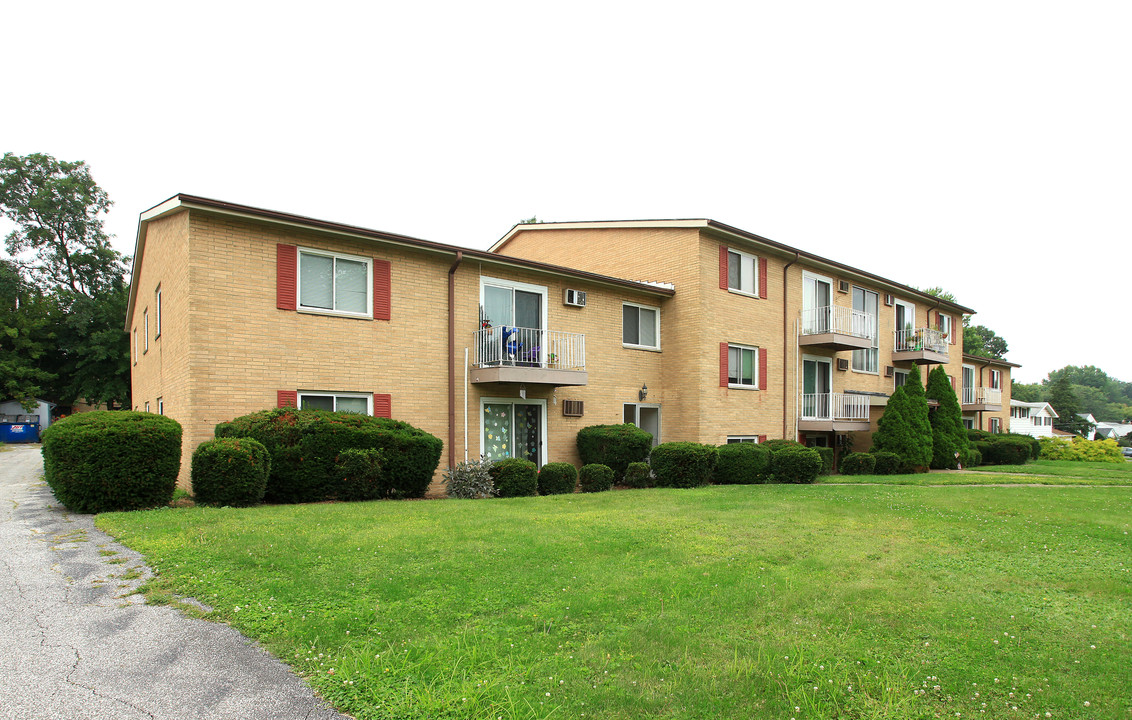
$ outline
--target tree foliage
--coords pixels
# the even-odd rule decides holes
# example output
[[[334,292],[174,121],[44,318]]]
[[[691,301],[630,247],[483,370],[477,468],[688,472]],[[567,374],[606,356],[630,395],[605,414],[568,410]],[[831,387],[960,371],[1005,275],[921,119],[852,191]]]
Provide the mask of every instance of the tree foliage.
[[[937,469],[955,469],[967,452],[969,444],[966,431],[962,424],[962,412],[955,392],[949,380],[944,366],[940,365],[930,372],[925,394],[927,398],[938,401],[937,407],[929,409],[929,418],[932,434],[932,454],[931,467]]]
[[[1063,378],[1068,382],[1077,406],[1077,412],[1090,413],[1100,422],[1128,422],[1132,417],[1132,384],[1112,377],[1096,366],[1074,366],[1070,365],[1053,371],[1040,383],[1026,384],[1013,382],[1011,391],[1013,399],[1029,402],[1045,401],[1050,402],[1054,386]]]
[[[1056,429],[1083,435],[1087,434],[1093,425],[1077,414],[1081,411],[1076,395],[1067,376],[1062,375],[1051,386],[1047,401],[1053,408],[1058,416],[1053,423]]]
[[[106,192],[98,186],[85,162],[59,161],[49,155],[37,153],[21,156],[7,152],[0,161],[0,215],[16,225],[5,239],[5,249],[13,256],[5,268],[16,272],[24,289],[22,311],[36,328],[27,332],[39,338],[35,343],[25,339],[22,330],[13,335],[11,321],[0,319],[4,334],[22,339],[18,350],[5,344],[3,354],[15,353],[21,364],[0,387],[0,396],[27,398],[27,393],[45,395],[65,406],[81,399],[92,404],[129,404],[129,341],[122,327],[129,292],[124,280],[126,259],[110,246],[102,221],[111,204]]]
[[[963,348],[965,353],[995,359],[1004,359],[1008,349],[1007,342],[992,330],[982,325],[971,326],[967,325],[964,329]]]
[[[896,389],[890,398],[878,423],[878,429],[873,435],[873,452],[890,452],[896,454],[910,467],[919,471],[926,471],[932,461],[933,451],[932,429],[929,419],[925,392],[920,375],[920,371],[916,369],[908,374],[905,385]]]
[[[30,412],[36,405],[36,398],[44,393],[45,388],[55,377],[42,366],[51,344],[50,322],[48,318],[49,306],[39,294],[27,286],[11,263],[0,259],[0,400],[14,399]]]

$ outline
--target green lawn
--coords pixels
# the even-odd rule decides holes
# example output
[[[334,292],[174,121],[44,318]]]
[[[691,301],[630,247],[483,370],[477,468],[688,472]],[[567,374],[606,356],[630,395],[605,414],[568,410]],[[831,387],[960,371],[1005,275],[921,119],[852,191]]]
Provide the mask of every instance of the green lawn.
[[[1080,477],[1098,480],[1113,480],[1132,485],[1132,462],[1124,461],[1119,463],[1097,462],[1084,462],[1060,460],[1038,460],[1025,465],[995,466],[979,466],[978,471],[1014,474],[1035,474],[1052,475],[1060,477]]]
[[[230,623],[292,665],[341,710],[362,718],[892,718],[981,717],[1132,718],[1132,491],[1122,488],[811,486],[768,485],[632,491],[509,500],[394,502],[263,507],[245,510],[194,508],[100,515],[97,524],[145,554],[159,574],[150,596],[189,595],[215,607],[212,618]]]

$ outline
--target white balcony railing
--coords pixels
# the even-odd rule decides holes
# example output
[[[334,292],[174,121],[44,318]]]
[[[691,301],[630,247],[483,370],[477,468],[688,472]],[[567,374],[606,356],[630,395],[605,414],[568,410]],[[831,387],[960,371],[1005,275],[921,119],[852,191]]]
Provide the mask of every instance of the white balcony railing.
[[[801,331],[803,335],[813,335],[831,333],[871,339],[876,337],[877,329],[876,317],[868,313],[850,308],[837,306],[827,306],[802,310]]]
[[[581,371],[585,369],[585,334],[530,328],[500,326],[481,329],[474,333],[474,351],[472,361],[474,367],[484,368],[489,367],[512,366]]]
[[[962,404],[967,405],[1002,405],[1002,391],[999,389],[984,387],[965,387],[962,391]]]
[[[947,355],[947,340],[942,331],[932,328],[919,328],[913,329],[895,330],[895,352],[924,350]]]
[[[825,393],[821,394],[802,394],[802,419],[809,420],[827,420],[868,421],[870,404],[868,396],[837,393]]]

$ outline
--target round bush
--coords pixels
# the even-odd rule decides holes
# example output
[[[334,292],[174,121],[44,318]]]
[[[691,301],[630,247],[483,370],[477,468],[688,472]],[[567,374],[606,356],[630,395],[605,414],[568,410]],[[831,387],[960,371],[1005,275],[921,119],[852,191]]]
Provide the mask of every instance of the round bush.
[[[842,458],[840,472],[845,475],[869,475],[874,473],[875,467],[875,456],[868,453],[851,453]]]
[[[507,458],[496,461],[489,470],[500,498],[533,496],[538,494],[538,469],[536,464],[523,458]]]
[[[613,487],[614,479],[613,470],[604,464],[591,463],[583,466],[579,472],[579,480],[581,491],[589,493],[594,492],[608,491]]]
[[[815,447],[811,448],[817,451],[822,461],[822,467],[820,475],[828,475],[832,474],[834,462],[834,452],[833,448],[827,447]]]
[[[481,458],[459,463],[453,468],[449,468],[444,474],[444,479],[449,497],[464,499],[479,499],[493,497],[497,493],[494,482],[490,471],[493,461]]]
[[[880,451],[873,453],[875,465],[874,468],[874,474],[879,475],[905,474],[911,471],[908,465],[897,453]]]
[[[576,439],[578,449],[583,464],[604,464],[613,470],[616,478],[622,478],[629,463],[647,460],[652,446],[652,435],[631,424],[597,425],[583,428],[578,431]]]
[[[811,483],[815,482],[822,469],[822,460],[820,455],[814,448],[796,447],[784,447],[772,453],[771,460],[772,472],[776,482],[785,483]]]
[[[656,476],[656,484],[661,487],[674,487],[687,488],[705,485],[710,482],[717,458],[717,447],[691,442],[670,442],[661,444],[654,448],[650,457],[651,467]]]
[[[216,426],[216,437],[251,437],[262,443],[271,454],[271,470],[264,500],[273,503],[311,502],[343,498],[355,491],[341,485],[345,479],[336,462],[345,449],[379,449],[385,452],[376,498],[422,497],[427,490],[440,460],[443,444],[440,439],[405,422],[359,414],[297,409],[288,407],[253,413]]]
[[[628,465],[625,475],[624,484],[631,488],[647,488],[655,486],[651,468],[646,462],[633,462]]]
[[[986,441],[975,442],[975,447],[982,453],[983,462],[989,465],[1021,465],[1030,461],[1032,454],[1032,447],[1028,437],[1020,438],[1016,436],[1000,435],[990,435]]]
[[[563,462],[545,464],[538,473],[537,480],[538,495],[566,494],[574,492],[577,482],[577,470],[572,464]]]
[[[201,443],[193,453],[191,461],[191,482],[195,503],[207,505],[237,507],[246,507],[258,504],[263,500],[270,468],[270,456],[262,444],[252,438],[221,438]]]
[[[713,481],[717,484],[752,484],[769,482],[771,451],[762,444],[746,443],[729,443],[717,447],[717,460],[713,475]]]
[[[961,452],[960,462],[964,468],[971,468],[978,467],[982,461],[981,453],[975,447],[971,447]]]
[[[759,444],[772,452],[784,448],[804,447],[804,445],[794,440],[784,439],[771,439]]]
[[[361,501],[378,499],[382,497],[388,484],[384,475],[385,455],[384,450],[369,448],[347,448],[340,453],[335,462],[338,472],[338,487],[337,496],[340,501]]]
[[[125,411],[98,411],[72,415],[52,424],[42,435],[45,478],[56,498],[71,511],[89,513],[159,507],[171,501],[180,467],[182,430],[180,424],[170,418],[152,413]]]

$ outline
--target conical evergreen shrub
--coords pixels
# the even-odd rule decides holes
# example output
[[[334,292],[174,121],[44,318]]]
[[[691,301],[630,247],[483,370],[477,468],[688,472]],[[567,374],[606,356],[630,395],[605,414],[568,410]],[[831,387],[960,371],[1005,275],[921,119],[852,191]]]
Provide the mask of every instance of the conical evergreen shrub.
[[[893,452],[917,473],[926,471],[932,460],[932,435],[923,385],[918,370],[909,373],[905,386],[897,388],[889,399],[884,413],[878,422],[878,429],[873,435],[874,451]]]
[[[968,457],[968,443],[966,431],[962,424],[962,412],[955,392],[948,378],[945,368],[941,364],[929,373],[926,397],[935,400],[939,403],[937,407],[929,409],[929,417],[932,433],[932,454],[931,467],[935,469],[955,469],[961,461]]]

